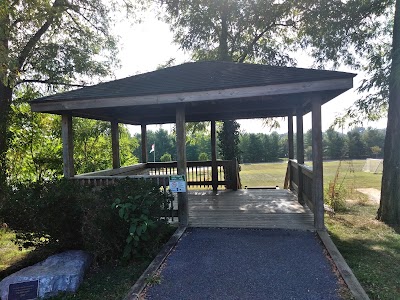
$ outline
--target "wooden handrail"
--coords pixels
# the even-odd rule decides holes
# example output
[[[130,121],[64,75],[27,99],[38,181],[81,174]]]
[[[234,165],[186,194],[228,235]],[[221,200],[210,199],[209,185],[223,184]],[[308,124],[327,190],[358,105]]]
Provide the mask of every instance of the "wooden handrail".
[[[74,178],[80,179],[105,180],[109,181],[110,177],[115,179],[120,178],[145,178],[145,176],[152,176],[159,177],[177,174],[177,161],[172,161],[170,162],[153,162],[143,163],[117,169],[99,171],[75,176]],[[212,186],[212,161],[187,161],[187,181],[189,186]],[[229,189],[236,189],[240,188],[240,183],[239,168],[237,160],[217,160],[217,176],[218,185],[226,186]]]
[[[299,201],[303,198],[307,204],[312,211],[314,207],[312,196],[312,190],[313,172],[311,167],[304,164],[298,164],[296,160],[288,160],[288,166],[286,175],[285,180],[285,188],[290,188],[298,194],[300,190],[303,197],[299,197]],[[299,189],[299,176],[303,176],[302,177],[301,181],[302,185]],[[290,172],[293,172],[292,176],[289,176]],[[299,174],[299,170],[301,171]]]

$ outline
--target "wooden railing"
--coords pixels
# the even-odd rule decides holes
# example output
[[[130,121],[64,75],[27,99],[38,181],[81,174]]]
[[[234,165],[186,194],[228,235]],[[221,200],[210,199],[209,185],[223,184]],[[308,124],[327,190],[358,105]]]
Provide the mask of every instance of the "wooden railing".
[[[187,161],[187,180],[188,186],[210,187],[213,184],[212,179],[212,161]],[[217,161],[217,186],[225,186],[229,189],[241,189],[238,165],[236,160],[231,161]],[[148,162],[147,166],[150,175],[177,175],[177,162],[158,162],[154,163]]]
[[[143,163],[117,169],[104,170],[95,172],[78,175],[74,178],[82,178],[94,180],[94,184],[102,185],[103,180],[105,185],[108,182],[112,182],[112,178],[121,177],[139,178],[143,178],[146,176],[153,176],[153,178],[163,177],[171,175],[177,175],[177,164],[176,160],[171,162],[153,162]],[[189,187],[208,187],[212,186],[212,161],[187,161],[187,182]],[[239,170],[239,166],[236,159],[231,161],[225,160],[217,160],[217,186],[224,186],[228,189],[236,190],[241,188]]]
[[[298,164],[296,160],[289,160],[288,165],[285,186],[285,188],[289,188],[295,191],[300,199],[303,199],[311,210],[314,211],[314,204],[312,195],[312,191],[313,173],[312,168],[303,164]],[[301,195],[298,194],[301,193]]]

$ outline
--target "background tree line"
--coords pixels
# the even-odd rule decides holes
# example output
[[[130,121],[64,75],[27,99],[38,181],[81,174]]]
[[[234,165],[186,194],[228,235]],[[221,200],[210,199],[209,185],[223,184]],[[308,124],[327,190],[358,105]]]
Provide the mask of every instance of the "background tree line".
[[[346,133],[340,133],[332,129],[329,129],[323,133],[324,159],[352,159],[381,158],[383,153],[385,134],[385,130],[371,128],[357,127]],[[261,133],[249,133],[243,132],[239,134],[239,141],[238,145],[239,153],[239,159],[241,163],[251,163],[272,162],[279,161],[279,159],[288,157],[288,135],[275,132],[269,134]],[[161,128],[155,131],[147,131],[147,149],[151,149],[151,145],[155,144],[156,153],[155,157],[155,161],[163,161],[163,155],[168,154],[172,160],[176,160],[176,146],[174,133]],[[211,159],[211,140],[210,133],[207,130],[199,131],[187,141],[187,159],[193,161]],[[311,129],[304,133],[305,160],[311,160],[312,150],[312,136]],[[221,148],[221,141],[220,137],[222,130],[220,125],[218,132],[219,139],[217,153],[218,159],[229,159],[223,156]],[[141,157],[141,146],[138,146],[133,153],[136,157]],[[148,161],[153,161],[153,154],[148,153]],[[140,134],[135,134],[135,139],[140,142]]]

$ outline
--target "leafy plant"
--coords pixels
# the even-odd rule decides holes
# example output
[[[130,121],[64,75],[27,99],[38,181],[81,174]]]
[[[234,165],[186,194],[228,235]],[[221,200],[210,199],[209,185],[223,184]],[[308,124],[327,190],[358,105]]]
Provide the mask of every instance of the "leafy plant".
[[[343,183],[346,177],[347,173],[345,175],[341,180],[339,183],[339,181],[340,171],[342,162],[340,160],[338,167],[337,167],[335,175],[332,181],[330,181],[328,187],[325,192],[325,203],[329,205],[335,212],[340,211],[342,211],[346,209],[346,202],[347,190]]]
[[[156,185],[145,181],[138,181],[137,184],[142,187],[143,192],[137,193],[135,195],[131,194],[126,195],[126,197],[116,198],[111,208],[118,210],[118,214],[121,219],[128,224],[129,229],[123,254],[123,258],[127,259],[137,253],[140,242],[145,241],[149,241],[153,231],[161,224],[165,224],[166,220],[162,217],[163,213],[169,206],[169,204],[172,199],[172,194],[164,195]],[[147,185],[148,189],[144,189]]]
[[[208,154],[204,152],[203,152],[199,154],[198,160],[201,161],[207,161],[208,159]]]
[[[171,154],[167,153],[165,153],[161,156],[160,161],[163,162],[167,162],[172,161],[172,157]]]

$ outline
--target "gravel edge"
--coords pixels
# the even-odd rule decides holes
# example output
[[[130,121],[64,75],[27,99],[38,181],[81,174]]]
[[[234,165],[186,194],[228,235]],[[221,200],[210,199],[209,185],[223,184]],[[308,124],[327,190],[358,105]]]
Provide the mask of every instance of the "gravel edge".
[[[147,279],[149,278],[158,270],[169,254],[186,230],[187,227],[179,227],[171,237],[169,240],[163,247],[154,259],[143,273],[136,282],[130,289],[126,296],[125,296],[124,300],[136,300],[141,299],[140,296],[147,284]]]

